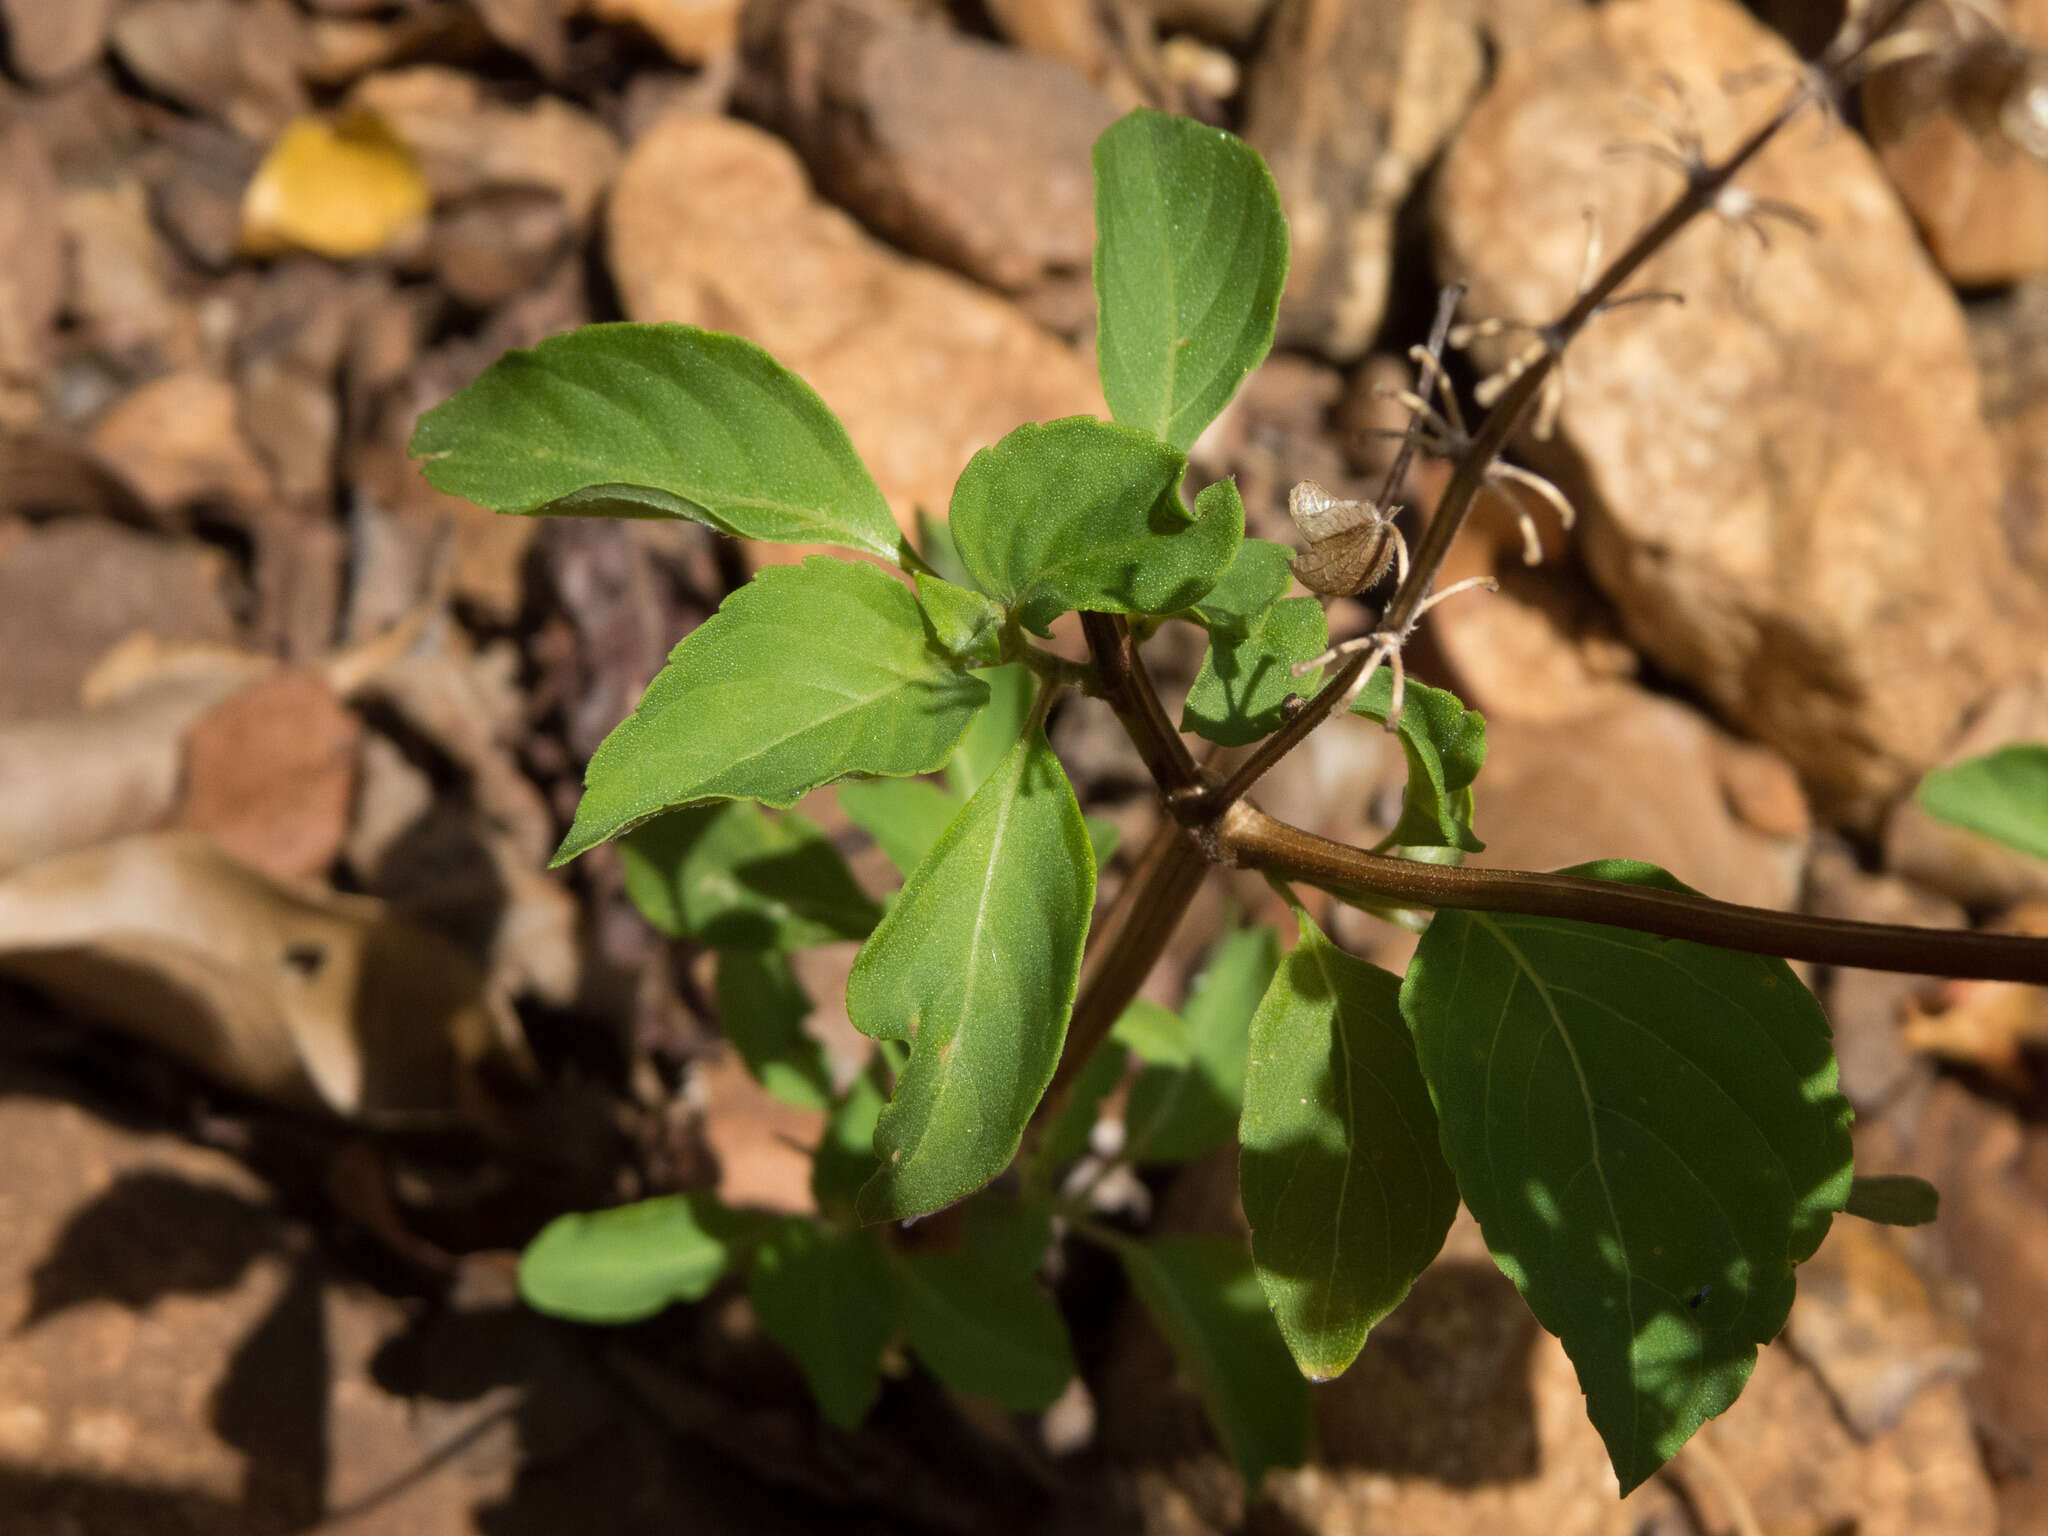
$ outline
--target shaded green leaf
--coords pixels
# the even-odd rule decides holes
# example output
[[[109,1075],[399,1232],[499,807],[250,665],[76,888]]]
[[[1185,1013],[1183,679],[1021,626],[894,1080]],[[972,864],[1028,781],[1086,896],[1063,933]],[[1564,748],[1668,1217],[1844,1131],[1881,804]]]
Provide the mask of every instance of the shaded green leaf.
[[[1248,537],[1243,540],[1223,577],[1194,607],[1194,614],[1211,630],[1223,629],[1242,634],[1251,622],[1281,598],[1291,582],[1291,562],[1295,551],[1272,541]]]
[[[1918,790],[1918,802],[1929,814],[2037,858],[2048,859],[2048,744],[2029,743],[2007,746],[1995,752],[1929,773]]]
[[[921,573],[915,578],[917,590],[936,644],[964,665],[984,667],[993,665],[1000,657],[1003,610],[981,593]]]
[[[831,1102],[830,1068],[821,1043],[804,1032],[803,1022],[813,1008],[784,954],[773,950],[732,949],[721,953],[718,963],[716,990],[722,1030],[756,1080],[777,1099],[804,1108],[825,1110]]]
[[[558,864],[663,811],[707,799],[753,799],[783,808],[825,782],[854,773],[906,776],[939,768],[988,694],[985,684],[963,673],[929,641],[917,599],[898,581],[871,566],[814,556],[798,565],[765,568],[677,646],[633,713],[609,734],[589,764],[576,820],[553,861]]]
[[[1010,607],[1014,620],[1041,635],[1059,614],[1072,610],[1164,614],[1186,609],[1210,590],[1228,567],[1243,536],[1243,509],[1232,481],[1216,482],[1198,495],[1194,515],[1183,506],[1178,489],[1186,468],[1184,453],[1143,433],[1083,416],[1021,426],[972,458],[955,486],[949,522],[961,556],[983,591]]]
[[[547,1224],[524,1249],[518,1268],[519,1295],[536,1311],[577,1322],[623,1324],[653,1316],[674,1302],[696,1300],[708,1293],[755,1231],[749,1220],[719,1206],[708,1194],[665,1196],[596,1212],[564,1214]]]
[[[1396,1307],[1442,1246],[1460,1199],[1439,1145],[1435,1115],[1399,1005],[1400,978],[1338,950],[1305,913],[1299,913],[1300,942],[1277,971],[1251,1024],[1241,1129],[1241,1192],[1259,1278],[1293,1356],[1310,1379],[1329,1380],[1350,1367],[1374,1325]]]
[[[1275,184],[1258,154],[1240,140],[1190,119],[1142,110],[1130,114],[1099,137],[1094,150],[1097,232],[1094,271],[1099,313],[1098,356],[1103,389],[1116,418],[1184,449],[1190,446],[1270,349],[1288,263],[1288,234]]]
[[[828,1233],[810,1220],[791,1218],[777,1222],[758,1249],[749,1283],[749,1300],[762,1331],[795,1358],[825,1416],[842,1429],[854,1430],[865,1416],[879,1389],[881,1355],[895,1328],[890,1268],[872,1232]]]
[[[1846,1214],[1884,1225],[1907,1227],[1929,1224],[1938,1217],[1939,1193],[1933,1184],[1913,1176],[1893,1175],[1889,1176],[1858,1176],[1853,1179],[1844,1208]]]
[[[852,1213],[861,1188],[874,1176],[879,1162],[874,1149],[875,1127],[888,1097],[888,1069],[880,1059],[882,1048],[878,1047],[877,1055],[851,1083],[827,1120],[825,1131],[813,1156],[811,1190],[820,1209],[829,1213]]]
[[[1235,1135],[1241,1115],[1250,1023],[1279,963],[1278,940],[1272,929],[1263,925],[1233,932],[1220,943],[1203,974],[1197,979],[1183,1012],[1188,1025],[1188,1061],[1184,1067],[1148,1066],[1133,1085],[1126,1107],[1126,1156],[1135,1163],[1186,1161],[1201,1156]]]
[[[1089,815],[1084,817],[1084,825],[1098,871],[1114,857],[1121,844],[1121,831],[1117,823],[1103,817]]]
[[[852,821],[870,834],[899,872],[906,875],[923,860],[961,808],[964,801],[939,786],[920,779],[846,780],[835,787],[841,807]]]
[[[1404,710],[1397,731],[1409,766],[1402,815],[1393,833],[1393,842],[1408,847],[1448,846],[1467,852],[1481,852],[1485,845],[1473,834],[1471,788],[1485,759],[1485,721],[1479,712],[1467,709],[1453,694],[1409,680],[1405,688]],[[1353,712],[1383,724],[1391,701],[1391,674],[1382,667],[1351,706]]]
[[[549,338],[531,350],[510,351],[471,385],[421,417],[410,446],[433,487],[503,513],[691,519],[739,536],[766,540],[840,544],[897,560],[902,539],[885,501],[835,416],[811,388],[757,346],[740,338],[676,324],[599,324]]]
[[[962,1251],[977,1265],[1010,1274],[1031,1275],[1038,1271],[1054,1238],[1052,1211],[1047,1205],[986,1191],[967,1202],[962,1219]]]
[[[1321,683],[1321,669],[1297,677],[1292,669],[1327,649],[1327,625],[1321,602],[1313,596],[1281,599],[1251,619],[1242,633],[1220,626],[1212,631],[1211,643],[1185,700],[1181,728],[1225,746],[1245,745],[1269,735],[1285,721],[1284,705],[1290,697],[1311,697]]]
[[[976,715],[945,768],[948,786],[963,804],[1007,756],[1024,733],[1038,686],[1028,667],[1013,663],[976,674],[988,687],[988,701]]]
[[[817,824],[795,812],[772,817],[750,803],[726,802],[685,808],[641,823],[620,844],[627,893],[645,918],[662,932],[722,949],[793,948],[867,936],[881,912],[858,886],[834,844]]]
[[[1793,1266],[1813,1252],[1851,1189],[1850,1108],[1839,1092],[1827,1020],[1784,962],[1561,919],[1442,910],[1422,938],[1400,996],[1441,1123],[1443,1148],[1497,1261],[1570,1355],[1625,1492],[1643,1482],[1705,1421],[1733,1403],[1754,1364],[1755,1348],[1783,1328],[1794,1294]],[[1570,872],[1683,890],[1662,870],[1614,861]]]
[[[990,1265],[969,1254],[913,1253],[896,1255],[892,1266],[897,1286],[898,1310],[909,1344],[932,1374],[954,1391],[986,1399],[1021,1413],[1043,1409],[1059,1396],[1075,1372],[1070,1344],[1058,1309],[1031,1273],[1002,1264]]]
[[[1307,1383],[1299,1373],[1269,1311],[1248,1253],[1238,1241],[1196,1236],[1171,1236],[1142,1241],[1116,1237],[1113,1244],[1141,1303],[1194,1384],[1220,1440],[1255,1494],[1268,1468],[1299,1466],[1307,1457],[1310,1432],[1310,1401]]]
[[[1186,1020],[1177,1012],[1140,997],[1132,1002],[1112,1026],[1111,1037],[1126,1046],[1147,1065],[1185,1066],[1191,1057],[1190,1030]]]
[[[916,510],[917,547],[925,562],[943,579],[959,586],[972,586],[972,579],[960,558],[947,523],[920,505]]]
[[[1047,1129],[1036,1154],[1039,1167],[1048,1171],[1078,1158],[1087,1152],[1103,1101],[1122,1078],[1130,1053],[1124,1043],[1114,1038],[1100,1045],[1073,1081],[1058,1115]]]
[[[1072,1006],[1094,889],[1094,866],[1077,802],[1041,728],[1034,727],[987,779],[910,879],[857,958],[847,988],[852,1023],[871,1037],[912,1041],[910,1061],[877,1127],[875,1145],[882,1165],[858,1201],[863,1220],[898,1219],[931,1211],[973,1191],[1006,1168],[1057,1062]]]

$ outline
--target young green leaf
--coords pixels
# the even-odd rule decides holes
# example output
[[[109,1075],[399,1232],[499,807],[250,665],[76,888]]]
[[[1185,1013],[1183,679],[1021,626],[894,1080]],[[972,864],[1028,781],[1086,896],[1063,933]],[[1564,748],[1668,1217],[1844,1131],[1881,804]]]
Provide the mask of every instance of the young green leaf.
[[[950,525],[961,556],[982,590],[1008,606],[1017,622],[1042,635],[1056,616],[1071,610],[1163,614],[1186,609],[1207,593],[1228,568],[1243,535],[1243,508],[1232,481],[1215,482],[1199,495],[1192,516],[1180,501],[1179,487],[1187,465],[1184,453],[1141,432],[1083,416],[1023,425],[972,458],[953,490]]]
[[[1144,1308],[1196,1388],[1210,1420],[1250,1490],[1256,1493],[1268,1468],[1298,1466],[1307,1458],[1311,1415],[1308,1389],[1275,1325],[1247,1253],[1239,1241],[1198,1236],[1170,1236],[1141,1241],[1103,1233],[1111,1241]]]
[[[1393,833],[1393,842],[1410,847],[1446,846],[1466,852],[1481,852],[1485,845],[1473,834],[1471,786],[1486,757],[1484,716],[1467,708],[1453,694],[1411,681],[1406,683],[1404,708],[1397,731],[1409,766],[1402,815]],[[1383,667],[1351,706],[1353,713],[1384,723],[1391,701],[1391,674]]]
[[[961,803],[972,796],[998,764],[1004,760],[1024,733],[1038,686],[1028,667],[1018,663],[977,673],[988,688],[988,702],[974,718],[946,766],[947,784]]]
[[[983,594],[922,573],[915,577],[918,596],[924,608],[934,641],[948,654],[968,666],[991,666],[999,659],[1003,611]]]
[[[880,1356],[894,1329],[890,1268],[872,1232],[830,1233],[808,1219],[786,1218],[773,1226],[757,1252],[749,1283],[749,1298],[760,1328],[794,1357],[825,1416],[844,1430],[856,1429],[872,1403],[880,1384]]]
[[[1500,1265],[1571,1357],[1624,1492],[1643,1482],[1704,1422],[1733,1403],[1754,1364],[1755,1346],[1780,1332],[1794,1296],[1793,1266],[1813,1252],[1851,1190],[1850,1108],[1840,1093],[1826,1018],[1784,962],[1580,922],[1446,909],[1436,916],[1411,963],[1401,997],[1459,1188]],[[1569,872],[1682,890],[1660,869],[1614,861]]]
[[[1135,1082],[1125,1108],[1126,1156],[1135,1163],[1175,1162],[1197,1158],[1228,1140],[1237,1129],[1242,1108],[1250,1023],[1279,963],[1278,940],[1272,929],[1263,925],[1231,932],[1218,946],[1206,970],[1196,982],[1184,1010],[1188,1028],[1188,1057],[1186,1066],[1149,1065]]]
[[[1185,1018],[1172,1010],[1140,997],[1129,1004],[1112,1027],[1111,1038],[1121,1043],[1147,1065],[1177,1067],[1185,1066],[1191,1058],[1190,1028]]]
[[[833,1215],[852,1214],[861,1188],[875,1175],[878,1161],[874,1149],[874,1130],[888,1097],[887,1078],[878,1053],[854,1079],[827,1121],[825,1132],[813,1156],[811,1190],[819,1209]]]
[[[835,787],[841,807],[853,822],[868,832],[901,874],[907,875],[923,860],[962,807],[963,801],[939,786],[920,779],[846,780]]]
[[[984,783],[915,872],[858,956],[848,984],[848,1010],[854,1025],[873,1038],[912,1041],[910,1061],[875,1131],[881,1166],[859,1199],[862,1220],[900,1219],[934,1210],[975,1190],[1007,1167],[1058,1060],[1073,1002],[1095,883],[1094,862],[1074,794],[1040,727],[1034,725]]]
[[[1251,619],[1242,633],[1219,627],[1212,631],[1211,643],[1185,701],[1181,728],[1224,746],[1245,745],[1269,735],[1284,722],[1284,704],[1290,696],[1310,697],[1321,684],[1321,669],[1298,677],[1291,668],[1322,653],[1327,648],[1327,625],[1321,602],[1313,596],[1281,599]]]
[[[1094,149],[1097,231],[1094,271],[1099,313],[1098,356],[1103,389],[1116,419],[1186,450],[1270,349],[1288,263],[1288,234],[1274,181],[1256,152],[1227,133],[1184,118],[1143,110],[1131,113],[1100,136]]]
[[[722,1030],[758,1082],[778,1100],[803,1108],[825,1110],[831,1102],[830,1068],[821,1043],[804,1032],[802,1025],[813,1008],[784,954],[776,950],[728,949],[719,955],[716,988]]]
[[[896,1255],[892,1264],[900,1317],[911,1346],[933,1375],[954,1390],[1021,1412],[1040,1411],[1058,1397],[1074,1374],[1074,1365],[1065,1325],[1055,1304],[1029,1272],[986,1263],[971,1254],[908,1253]]]
[[[504,356],[471,385],[421,417],[410,447],[433,487],[503,513],[691,519],[737,536],[774,541],[839,544],[898,560],[902,540],[888,506],[838,421],[816,393],[757,346],[739,338],[676,324],[593,324]]]
[[[989,692],[930,643],[917,599],[898,581],[874,567],[814,556],[798,565],[766,568],[678,644],[632,714],[610,733],[590,762],[576,819],[554,860],[557,865],[663,811],[708,799],[750,799],[785,808],[813,788],[852,773],[908,776],[940,767]]]
[[[2007,746],[1990,754],[1929,773],[1922,783],[1917,796],[1920,806],[1934,817],[1995,840],[2037,858],[2048,859],[2048,744],[2029,743]]]
[[[1400,978],[1339,951],[1304,912],[1299,914],[1300,942],[1277,971],[1251,1024],[1242,1121],[1241,1192],[1259,1278],[1293,1357],[1311,1380],[1330,1380],[1351,1366],[1372,1327],[1396,1307],[1441,1247],[1459,1204],[1458,1191],[1439,1145],[1435,1115],[1399,1005]]]
[[[1939,1193],[1932,1184],[1913,1176],[1893,1175],[1889,1176],[1858,1176],[1853,1179],[1844,1209],[1846,1214],[1884,1225],[1908,1227],[1932,1223],[1938,1215]]]
[[[702,1193],[660,1197],[606,1210],[557,1216],[532,1239],[519,1260],[518,1283],[521,1298],[536,1311],[577,1322],[623,1324],[653,1316],[674,1302],[697,1300],[707,1293],[754,1234],[751,1222]]]
[[[626,891],[645,918],[662,932],[722,949],[790,949],[867,936],[881,910],[857,885],[834,844],[817,824],[794,812],[775,817],[743,801],[688,807],[640,824],[621,843]]]
[[[943,579],[959,586],[972,586],[972,578],[960,559],[948,525],[922,506],[916,509],[917,547],[926,564]]]

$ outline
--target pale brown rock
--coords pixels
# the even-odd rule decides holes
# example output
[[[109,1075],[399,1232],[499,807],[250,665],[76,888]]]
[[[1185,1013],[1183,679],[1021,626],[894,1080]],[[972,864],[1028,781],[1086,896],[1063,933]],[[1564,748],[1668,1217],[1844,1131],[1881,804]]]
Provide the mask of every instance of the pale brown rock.
[[[580,0],[580,12],[604,21],[637,24],[679,63],[703,64],[729,52],[736,41],[742,9],[741,0]]]
[[[5,0],[0,5],[0,21],[4,21],[8,57],[15,71],[32,82],[46,85],[69,77],[96,60],[104,47],[116,0],[67,0],[64,4],[45,0]]]
[[[44,137],[29,123],[15,122],[0,129],[0,390],[40,387],[40,372],[48,354],[50,335],[63,295],[65,268],[58,185]]]
[[[202,501],[221,500],[241,510],[259,510],[272,498],[271,478],[244,437],[238,419],[238,396],[232,385],[210,373],[196,370],[169,375],[127,395],[95,425],[91,438],[93,449],[135,487],[146,503],[161,514],[170,514]]]
[[[793,151],[761,131],[727,119],[672,116],[650,131],[630,154],[609,209],[610,258],[624,308],[633,319],[682,321],[745,334],[807,380],[837,413],[901,520],[919,505],[942,511],[966,459],[1022,422],[1088,412],[1106,414],[1089,362],[971,283],[882,249],[844,214],[815,200]]]
[[[1245,137],[1264,154],[1277,182],[1291,229],[1292,255],[1277,338],[1342,361],[1360,357],[1379,326],[1387,299],[1395,214],[1426,163],[1463,114],[1482,81],[1485,59],[1469,6],[1436,0],[1362,6],[1343,0],[1281,0],[1247,87]]]
[[[2005,906],[2027,899],[2048,899],[2048,864],[1975,833],[1935,819],[1909,797],[1894,809],[1885,826],[1886,864],[1895,872],[1970,906]],[[1986,702],[1942,754],[1943,765],[1982,756],[2011,744],[2048,741],[2048,666],[2037,666],[2033,671],[2015,679]]]
[[[1092,144],[1120,113],[1073,69],[1055,60],[961,35],[948,27],[856,0],[790,0],[749,9],[745,37],[752,107],[793,141],[823,191],[898,244],[1005,290],[1018,290],[1052,276],[1088,273],[1093,243]]]
[[[282,668],[222,701],[197,720],[186,743],[179,825],[204,833],[235,857],[282,880],[310,878],[325,872],[340,850],[348,828],[360,723],[316,672]]]
[[[1274,5],[1274,0],[1143,0],[1143,6],[1157,25],[1167,29],[1187,29],[1219,40],[1241,45],[1250,42]]]
[[[1962,713],[2042,646],[2041,596],[2014,574],[1996,520],[1996,469],[1953,296],[1929,266],[1868,154],[1847,134],[1820,143],[1796,133],[1766,152],[1743,186],[1804,205],[1826,228],[1815,240],[1781,240],[1744,283],[1748,236],[1708,219],[1686,231],[1637,284],[1685,292],[1686,305],[1635,308],[1603,319],[1572,347],[1559,460],[1569,454],[1586,558],[1638,647],[1699,689],[1732,723],[1776,747],[1800,769],[1825,812],[1865,828],[1941,749]],[[1651,91],[1660,68],[1683,77],[1712,146],[1727,145],[1758,113],[1718,89],[1723,73],[1753,65],[1790,66],[1790,53],[1729,0],[1622,0],[1555,28],[1541,45],[1505,56],[1495,87],[1461,132],[1439,180],[1434,219],[1447,274],[1472,283],[1468,314],[1547,318],[1571,297],[1583,255],[1585,204],[1594,202],[1611,248],[1672,196],[1670,172],[1604,157],[1603,147],[1642,130],[1624,102]]]
[[[0,1473],[8,1489],[7,1523],[13,1531],[135,1536],[175,1529],[240,1534],[300,1527],[386,1484],[394,1491],[348,1525],[363,1536],[468,1536],[480,1488],[460,1463],[445,1462],[410,1481],[423,1453],[407,1402],[378,1385],[374,1358],[410,1325],[404,1305],[332,1273],[307,1232],[277,1209],[265,1187],[232,1158],[163,1133],[128,1130],[53,1095],[56,1086],[10,1071],[0,1105],[0,1159],[10,1172],[0,1199]]]
[[[418,157],[437,205],[503,188],[544,188],[559,194],[571,220],[579,225],[588,218],[619,166],[618,146],[609,131],[586,112],[557,97],[543,96],[523,107],[489,100],[478,76],[428,65],[368,76],[350,92],[349,102],[376,110]]]
[[[1791,907],[1796,897],[1808,838],[1797,783],[1788,766],[1768,750],[1737,740],[1678,702],[1629,688],[1616,702],[1559,721],[1489,719],[1488,750],[1476,825],[1488,848],[1471,862],[1501,867],[1551,869],[1601,858],[1636,859],[1658,864],[1697,889],[1721,899],[1774,908]],[[1760,827],[1743,818],[1743,807],[1765,807]]]
[[[1881,159],[1945,273],[1958,284],[1979,285],[2010,282],[2048,270],[2048,63],[2027,54],[2048,44],[2048,0],[2005,0],[2000,10],[2009,40],[1991,36],[1978,24],[1954,46],[1874,75],[1863,90],[1868,127]],[[1941,7],[1925,5],[1906,25],[1942,30]]]
[[[308,107],[308,98],[296,72],[303,45],[302,19],[288,0],[140,0],[114,18],[111,37],[115,53],[147,86],[200,113],[219,118],[247,138],[265,142]]]
[[[100,520],[62,520],[32,531],[0,525],[0,653],[7,661],[0,673],[0,720],[67,713],[80,703],[80,689],[93,665],[121,638],[142,629],[172,640],[226,642],[235,635],[229,588],[230,563],[219,550],[196,542],[176,542]]]

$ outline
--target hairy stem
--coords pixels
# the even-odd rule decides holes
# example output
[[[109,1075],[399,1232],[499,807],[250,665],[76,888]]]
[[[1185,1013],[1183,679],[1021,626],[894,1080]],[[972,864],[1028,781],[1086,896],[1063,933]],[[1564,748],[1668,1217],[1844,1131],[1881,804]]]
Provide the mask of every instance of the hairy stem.
[[[1731,949],[1819,963],[1907,973],[2048,984],[2048,942],[2017,936],[1844,921],[1751,907],[1694,895],[1567,875],[1439,866],[1376,855],[1308,833],[1240,802],[1216,829],[1215,846],[1224,861],[1333,892],[1410,906],[1511,912],[1591,922]]]

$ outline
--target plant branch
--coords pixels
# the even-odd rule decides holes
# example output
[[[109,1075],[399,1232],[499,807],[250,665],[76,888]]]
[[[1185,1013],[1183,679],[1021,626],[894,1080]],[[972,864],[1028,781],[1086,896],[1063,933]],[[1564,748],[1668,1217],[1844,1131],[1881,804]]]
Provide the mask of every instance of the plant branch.
[[[1731,949],[1832,965],[1906,973],[2048,984],[2048,941],[2017,936],[1844,921],[1740,905],[1702,896],[1568,875],[1438,866],[1370,854],[1279,821],[1242,802],[1216,828],[1215,843],[1224,861],[1345,895],[1434,908],[1511,912],[1591,922]]]
[[[1173,726],[1144,665],[1126,620],[1120,616],[1086,612],[1081,615],[1083,631],[1095,662],[1100,694],[1115,712],[1167,802],[1175,813],[1200,786],[1200,775],[1184,740]]]
[[[1756,130],[1720,161],[1690,165],[1682,192],[1603,269],[1560,317],[1537,331],[1541,348],[1483,419],[1455,463],[1452,477],[1412,556],[1408,573],[1385,609],[1375,629],[1405,641],[1417,623],[1452,544],[1470,512],[1486,476],[1571,343],[1641,268],[1695,218],[1711,210],[1737,175],[1811,103],[1815,89],[1836,90],[1848,79],[1871,46],[1899,24],[1913,0],[1894,0],[1845,49],[1830,48],[1811,68],[1820,85],[1803,81]],[[1219,817],[1344,701],[1368,658],[1358,654],[1338,668],[1312,700],[1259,745],[1221,789],[1201,796],[1204,816]],[[1431,352],[1441,356],[1440,332],[1432,332]],[[1426,374],[1421,384],[1425,391],[1433,380]]]

